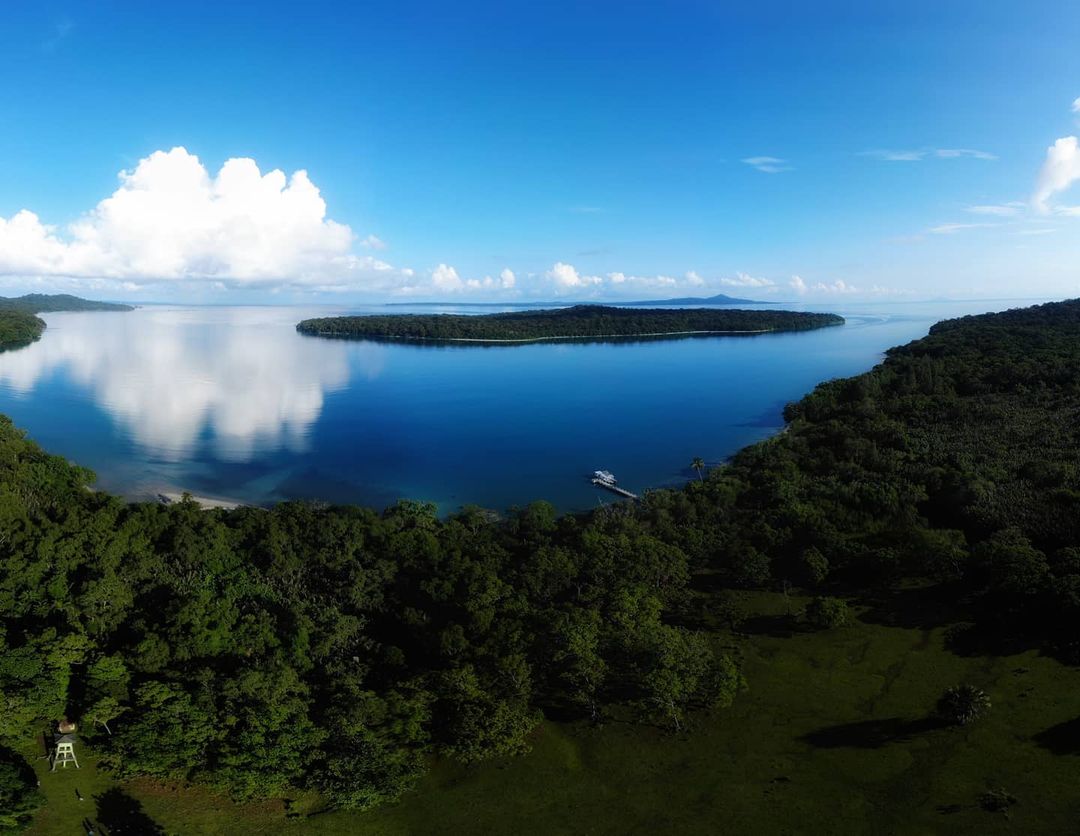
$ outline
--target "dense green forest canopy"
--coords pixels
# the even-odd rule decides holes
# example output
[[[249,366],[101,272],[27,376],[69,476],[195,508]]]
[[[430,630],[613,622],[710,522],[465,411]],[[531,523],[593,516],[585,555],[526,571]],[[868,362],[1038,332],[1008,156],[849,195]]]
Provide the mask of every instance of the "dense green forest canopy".
[[[501,514],[470,507],[441,520],[430,505],[405,501],[384,511],[288,502],[271,509],[201,510],[193,503],[131,505],[87,489],[93,474],[40,450],[5,419],[0,423],[0,745],[19,748],[64,714],[73,717],[116,773],[200,780],[244,798],[314,787],[338,806],[366,807],[397,796],[416,781],[433,754],[469,761],[522,751],[541,718],[640,718],[676,729],[698,710],[730,704],[743,686],[738,660],[709,626],[724,617],[728,588],[802,588],[822,598],[812,623],[824,628],[848,616],[825,597],[909,599],[927,588],[942,590],[970,612],[970,624],[950,635],[959,653],[1032,646],[1076,663],[1080,651],[1080,300],[940,323],[926,338],[894,350],[869,374],[823,384],[786,411],[789,429],[678,490],[649,491],[641,501],[561,518],[543,501]]]
[[[0,308],[0,350],[21,346],[34,341],[40,337],[46,326],[45,322],[34,314],[20,310],[11,310]]]
[[[89,300],[67,294],[38,294],[34,293],[16,297],[0,297],[0,310],[18,310],[31,313],[63,312],[72,311],[130,311],[135,309],[130,305]]]
[[[480,315],[420,314],[347,316],[309,319],[297,324],[298,332],[317,336],[378,339],[507,341],[676,335],[698,333],[750,333],[805,330],[844,323],[843,318],[832,314],[779,311],[696,309],[648,309],[587,305],[579,305],[562,309],[512,312]]]

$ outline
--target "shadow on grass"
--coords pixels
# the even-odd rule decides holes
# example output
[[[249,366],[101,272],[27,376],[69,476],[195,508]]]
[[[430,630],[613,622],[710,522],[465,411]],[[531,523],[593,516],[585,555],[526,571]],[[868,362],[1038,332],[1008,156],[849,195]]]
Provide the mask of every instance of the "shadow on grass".
[[[949,585],[911,589],[883,591],[863,597],[862,603],[869,608],[860,615],[860,619],[869,623],[909,629],[930,629],[955,622],[964,609],[956,603],[960,594]]]
[[[739,632],[751,635],[764,635],[776,638],[788,638],[798,633],[813,632],[808,626],[800,622],[797,616],[793,614],[780,614],[776,615],[762,615],[752,616],[741,620],[738,624]]]
[[[947,724],[938,718],[928,717],[915,720],[907,720],[900,718],[890,718],[829,726],[806,734],[800,739],[817,748],[852,748],[877,749],[889,744],[907,741],[916,736],[944,728]]]
[[[110,836],[164,836],[165,830],[145,813],[140,802],[119,789],[113,788],[97,796],[97,809],[98,821]]]
[[[1017,624],[991,617],[986,617],[976,622],[961,622],[950,626],[944,633],[945,648],[956,655],[969,658],[980,656],[999,656],[1019,654],[1032,649],[1039,648],[1051,655],[1055,655],[1038,636],[1026,635],[1022,624]]]
[[[1080,755],[1080,717],[1056,725],[1034,736],[1035,743],[1056,755]]]

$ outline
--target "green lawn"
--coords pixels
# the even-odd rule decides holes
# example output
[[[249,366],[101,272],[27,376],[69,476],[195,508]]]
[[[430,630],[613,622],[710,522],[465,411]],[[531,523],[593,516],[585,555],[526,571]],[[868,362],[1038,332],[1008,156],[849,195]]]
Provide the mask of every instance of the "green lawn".
[[[31,833],[79,834],[79,825],[85,817],[94,818],[97,810],[96,798],[111,788],[114,783],[106,773],[98,770],[94,759],[83,746],[75,745],[80,769],[69,765],[50,774],[48,760],[44,759],[45,752],[44,741],[39,741],[34,745],[28,746],[22,753],[33,766],[48,803],[37,815]]]
[[[697,718],[681,737],[651,727],[613,722],[600,729],[547,723],[536,734],[532,754],[470,768],[441,763],[402,803],[365,814],[332,813],[288,820],[283,802],[236,805],[204,790],[171,788],[140,781],[123,787],[170,834],[312,833],[317,834],[575,834],[688,833],[969,834],[1075,832],[1080,816],[1080,734],[1059,735],[1055,753],[1037,743],[1037,735],[1080,717],[1080,673],[1033,652],[1009,657],[959,657],[943,649],[942,626],[924,630],[860,623],[828,632],[772,635],[765,631],[731,639],[741,650],[750,687],[730,709]],[[37,762],[49,801],[32,833],[77,834],[80,820],[95,810],[93,798],[110,786],[107,776],[95,771],[86,748],[80,750],[82,770],[49,775],[44,761]],[[924,721],[943,688],[964,680],[986,689],[994,704],[989,717],[968,729],[932,728]],[[781,613],[788,603],[779,595],[747,594],[744,609],[767,616]],[[982,810],[981,794],[1001,786],[1018,800],[1006,813]],[[296,799],[290,808],[308,813],[312,799]],[[75,799],[76,785],[87,801]]]

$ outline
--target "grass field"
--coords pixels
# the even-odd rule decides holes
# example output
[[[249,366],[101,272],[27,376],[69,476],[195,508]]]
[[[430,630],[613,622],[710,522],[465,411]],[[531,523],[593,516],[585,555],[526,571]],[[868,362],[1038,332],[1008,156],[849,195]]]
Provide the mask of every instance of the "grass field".
[[[310,833],[315,834],[630,834],[634,833],[1041,834],[1077,832],[1080,812],[1080,674],[1035,652],[1003,657],[959,657],[943,648],[944,626],[902,627],[863,622],[823,633],[789,632],[783,615],[799,602],[764,593],[743,595],[742,609],[755,614],[731,641],[743,656],[749,687],[732,708],[696,718],[682,736],[647,726],[613,721],[601,728],[546,723],[537,733],[529,756],[470,767],[439,763],[417,789],[398,804],[364,814],[333,812],[308,816],[317,800],[309,798],[238,805],[202,789],[133,782],[117,788],[168,834]],[[113,788],[112,805],[120,795],[83,746],[79,751],[82,769],[48,774],[46,761],[35,761],[48,802],[31,833],[78,834],[83,816],[97,820],[96,798]],[[941,728],[926,719],[943,689],[964,680],[987,690],[994,704],[989,717],[968,728]],[[983,794],[1001,788],[1016,800],[1004,812],[984,810]]]

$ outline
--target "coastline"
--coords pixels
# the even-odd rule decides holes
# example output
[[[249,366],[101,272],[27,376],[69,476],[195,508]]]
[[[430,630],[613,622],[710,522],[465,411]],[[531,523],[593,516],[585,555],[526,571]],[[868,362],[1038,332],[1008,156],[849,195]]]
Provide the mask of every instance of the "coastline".
[[[787,311],[723,310],[691,308],[641,309],[579,304],[564,309],[515,311],[477,315],[456,314],[356,315],[321,317],[302,320],[295,325],[298,333],[317,337],[455,344],[524,344],[536,342],[584,341],[623,341],[720,335],[755,335],[774,332],[805,331],[844,323],[844,318],[835,314]]]
[[[236,500],[203,496],[181,491],[169,490],[157,492],[154,496],[154,501],[167,505],[181,502],[186,496],[204,510],[218,509],[233,510],[248,504]]]
[[[768,648],[788,648],[777,653],[789,654],[785,658],[799,658],[807,676],[818,676],[818,680],[810,680],[809,690],[821,699],[814,704],[812,716],[805,717],[801,726],[790,730],[787,726],[779,732],[779,737],[766,738],[779,759],[792,757],[793,740],[807,740],[807,745],[800,749],[804,772],[785,766],[785,770],[794,773],[793,785],[801,786],[810,782],[804,776],[822,762],[815,750],[831,745],[838,727],[844,735],[852,724],[833,725],[837,720],[855,719],[853,722],[860,731],[867,721],[875,732],[868,740],[875,745],[851,747],[860,749],[865,753],[878,748],[876,731],[882,721],[873,717],[870,721],[862,719],[866,711],[860,699],[866,690],[873,692],[883,679],[895,673],[898,665],[908,664],[912,647],[930,655],[920,658],[918,672],[933,670],[941,687],[960,680],[969,670],[984,670],[982,662],[955,651],[944,641],[926,641],[925,615],[930,611],[941,636],[953,624],[959,623],[969,635],[978,625],[970,620],[970,610],[958,602],[957,609],[939,617],[939,605],[945,594],[951,601],[960,581],[950,578],[928,585],[921,543],[936,544],[942,561],[948,567],[970,555],[976,560],[981,552],[977,550],[994,547],[998,540],[968,540],[967,530],[932,527],[918,512],[920,498],[931,494],[924,489],[939,472],[960,474],[960,478],[968,478],[963,463],[974,458],[970,451],[981,453],[985,449],[997,455],[986,467],[989,473],[1000,468],[997,462],[1018,459],[1018,469],[1031,460],[1040,461],[1038,456],[1049,456],[1048,461],[1062,461],[1073,443],[1073,427],[1068,411],[1060,410],[1057,391],[1069,394],[1068,379],[1056,390],[1046,386],[1047,393],[1039,403],[1049,405],[1059,411],[1043,414],[1044,421],[1034,423],[1024,408],[1027,390],[1010,389],[1013,378],[1000,372],[1000,360],[1016,357],[1025,362],[1027,358],[1034,357],[1034,367],[1018,366],[1027,371],[1030,368],[1042,370],[1043,376],[1034,379],[1055,382],[1055,371],[1064,364],[1053,361],[1057,354],[1048,355],[1028,350],[1029,346],[1051,352],[1064,351],[1066,346],[1075,352],[1077,343],[1065,340],[1045,340],[1045,334],[1037,331],[1038,324],[1027,326],[1010,322],[1006,317],[1016,318],[1016,313],[993,315],[1002,319],[988,319],[986,316],[952,320],[935,326],[927,336],[887,353],[869,372],[833,379],[831,384],[793,404],[788,422],[775,435],[770,435],[770,443],[791,433],[798,440],[775,456],[764,446],[758,452],[765,455],[738,455],[732,470],[716,479],[698,477],[696,482],[691,476],[682,489],[681,496],[659,496],[656,508],[634,514],[630,521],[640,520],[646,537],[654,537],[658,544],[670,546],[672,557],[688,566],[687,573],[672,576],[688,578],[681,582],[687,590],[695,575],[704,579],[719,575],[723,585],[716,587],[717,600],[733,600],[728,596],[738,595],[741,607],[744,600],[755,608],[737,620],[708,622],[699,632],[701,642],[715,645],[729,641],[767,642],[759,655],[756,650],[738,658],[756,659],[756,666],[747,670],[746,677],[754,687],[773,696],[766,698],[766,705],[783,704],[790,697],[790,679],[774,665],[768,665]],[[289,562],[276,560],[269,569],[263,568],[259,550],[264,542],[257,537],[234,540],[233,556],[236,562],[229,575],[202,569],[202,565],[214,565],[196,549],[173,573],[166,573],[164,580],[182,597],[184,609],[162,608],[160,613],[151,608],[162,585],[152,571],[141,574],[132,571],[131,577],[147,579],[138,581],[143,585],[133,588],[131,600],[137,602],[115,634],[124,635],[120,630],[143,630],[142,625],[152,618],[167,619],[160,631],[167,635],[189,635],[190,613],[198,609],[188,609],[209,598],[227,576],[230,589],[262,589],[261,583],[272,583],[288,592],[297,587],[295,566],[303,565],[303,571],[322,572],[315,577],[349,590],[352,578],[339,582],[342,562],[336,549],[313,549],[308,553],[308,544],[321,542],[320,532],[354,524],[367,527],[357,529],[366,541],[378,544],[374,548],[381,548],[382,552],[374,552],[378,560],[385,554],[387,565],[396,565],[397,557],[413,546],[411,525],[417,520],[434,532],[432,541],[446,550],[434,553],[470,561],[476,576],[483,577],[483,561],[490,554],[501,554],[502,563],[488,568],[488,577],[498,578],[501,568],[527,564],[537,552],[535,541],[522,537],[519,523],[505,523],[498,518],[470,513],[470,518],[450,522],[435,519],[429,510],[408,506],[384,516],[391,524],[382,523],[371,514],[359,514],[335,507],[319,507],[294,519],[300,524],[295,529],[289,525],[275,526],[269,514],[238,515],[241,519],[230,519],[228,513],[191,515],[189,505],[172,514],[162,509],[142,509],[158,513],[144,515],[151,518],[145,521],[149,533],[193,532],[208,542],[217,542],[216,537],[229,538],[228,532],[283,533],[283,549],[297,556]],[[842,561],[830,565],[827,558],[822,561],[825,572],[820,580],[810,579],[812,587],[794,587],[795,593],[789,597],[790,590],[786,583],[782,591],[776,588],[786,575],[785,561],[798,572],[806,553],[797,551],[806,541],[799,542],[802,535],[796,528],[784,535],[785,540],[769,546],[770,552],[762,552],[769,565],[766,567],[768,574],[759,571],[753,591],[731,593],[729,589],[743,589],[746,582],[733,572],[742,570],[742,555],[737,552],[727,559],[726,555],[713,556],[711,551],[696,552],[707,560],[731,560],[731,563],[705,564],[701,570],[690,570],[691,553],[682,551],[682,543],[694,548],[703,543],[705,550],[710,542],[750,542],[779,506],[770,495],[761,500],[757,474],[763,474],[768,479],[776,477],[781,488],[792,484],[795,501],[814,502],[823,516],[839,508],[841,513],[835,516],[849,528],[827,529],[813,536],[824,546],[838,542],[838,536],[850,537],[849,541],[858,547],[849,550],[836,549]],[[546,513],[539,518],[540,531],[556,532],[550,535],[551,548],[562,548],[573,562],[574,574],[568,573],[562,587],[570,593],[577,578],[587,579],[593,553],[592,531],[596,532],[596,544],[624,561],[593,582],[600,592],[578,596],[583,612],[585,607],[595,606],[594,601],[603,601],[609,608],[605,617],[617,624],[620,610],[615,609],[630,592],[622,592],[618,600],[608,592],[613,577],[618,584],[628,577],[633,585],[625,588],[645,590],[640,595],[652,594],[656,574],[639,575],[640,558],[634,551],[619,547],[625,529],[608,519],[607,511],[596,511],[596,525],[590,531],[590,538],[581,538],[577,525],[552,527]],[[282,594],[279,598],[252,594],[244,600],[265,623],[277,625],[282,642],[287,643],[293,635],[292,626],[309,610],[311,596]],[[846,450],[846,459],[839,460],[844,472],[853,474],[861,483],[874,484],[879,476],[887,480],[882,483],[898,490],[885,494],[883,499],[871,499],[882,504],[872,507],[877,513],[867,513],[866,494],[848,494],[846,484],[854,480],[823,480],[822,488],[807,483],[816,476],[804,477],[805,474],[817,474],[820,451]],[[894,564],[890,559],[896,553],[891,545],[878,552],[881,532],[876,520],[887,519],[913,520],[911,530],[903,529],[889,533],[892,541],[907,549],[912,542],[919,546],[918,562],[908,570],[912,574],[901,576],[886,588],[876,579],[888,576]],[[841,713],[837,713],[831,671],[849,664],[851,654],[866,646],[888,647],[882,656],[870,656],[874,661],[859,667],[857,686],[844,691],[852,698]],[[943,361],[934,369],[949,368],[950,376],[942,384],[945,388],[941,404],[929,413],[931,417],[945,416],[946,421],[919,423],[925,413],[925,399],[917,377],[927,356]],[[995,741],[1008,740],[1023,733],[1022,740],[1031,740],[1030,728],[1046,728],[1054,730],[1075,720],[1068,706],[1059,706],[1057,715],[1035,719],[1023,717],[1004,726],[989,737]],[[541,591],[533,594],[522,581],[522,598],[534,611],[519,615],[517,597],[503,596],[505,603],[502,618],[520,618],[523,635],[533,635],[530,630],[536,612],[545,617],[550,613],[550,596],[543,586],[534,587]],[[372,594],[368,608],[380,614],[403,612],[411,599],[423,601],[423,598],[411,591],[419,586],[422,592],[426,588],[415,582],[415,576],[403,573],[387,579],[384,589],[390,590],[387,595],[416,594],[415,598],[391,599],[392,606],[384,606],[385,598]],[[1034,648],[1024,647],[1015,660],[1001,660],[994,669],[996,679],[982,680],[994,692],[1025,693],[1019,689],[1028,687],[1024,679],[1019,684],[1016,665],[1023,663],[1025,672],[1032,671],[1029,654]],[[828,578],[828,572],[847,572],[869,564],[870,592],[861,592],[860,587],[835,587],[846,592],[845,597],[822,596],[820,592],[833,590],[820,584]],[[1004,393],[1006,406],[1020,403],[1021,408],[1005,408],[992,414],[980,407],[981,391],[962,394],[957,390],[971,380],[979,383],[1003,379],[998,388],[990,391]],[[845,619],[831,627],[821,625],[812,630],[800,625],[809,623],[801,612],[804,605],[808,610],[816,602],[832,599],[844,603],[838,606]],[[932,695],[928,696],[921,684],[912,687],[910,693],[903,694],[901,702],[880,712],[918,718],[927,714]],[[150,536],[147,554],[135,552],[135,559],[144,561],[149,571],[169,560],[176,541],[181,547],[188,541]],[[700,762],[708,762],[716,751],[716,739],[727,740],[726,749],[736,754],[756,740],[755,731],[730,739],[713,737],[711,732],[686,737],[703,741]],[[913,755],[926,752],[928,746],[938,746],[947,755],[954,748],[953,737],[930,715],[933,724],[925,736],[911,742]],[[693,510],[695,527],[669,533],[666,520],[653,512],[682,505]],[[863,446],[849,442],[863,438],[883,438],[871,434],[881,426],[899,427],[884,438],[881,457],[866,459]],[[1045,504],[1045,498],[1071,500],[1068,496],[1062,496],[1055,485],[1044,481],[1040,489],[1047,495],[1033,497],[1025,485],[1026,477],[1016,480],[1023,492],[1017,495],[1034,507],[1035,502]],[[343,598],[346,603],[338,608],[334,599],[316,599],[316,606],[328,600],[326,624],[332,624],[355,612],[344,608],[352,605],[349,598]],[[89,586],[98,576],[94,574],[98,565],[110,566],[106,561],[111,551],[94,550],[89,558],[100,561],[100,564],[90,563],[91,572],[76,566],[81,574],[72,576],[77,583],[82,576],[90,579],[84,582]],[[980,337],[979,344],[989,346],[984,363],[981,356],[959,353],[966,366],[956,368],[949,365],[958,355],[954,346],[962,351],[973,342],[972,336]],[[776,786],[775,760],[762,759],[762,770],[753,780],[765,787]],[[685,758],[674,756],[665,768],[674,787],[685,780]],[[1044,690],[1060,687],[1062,669],[1048,663],[1039,684]],[[1017,341],[1027,332],[1036,331],[1029,344],[1010,345],[1006,341],[987,338],[996,334],[986,329],[1000,322],[997,333],[1003,331]],[[450,559],[430,561],[431,573],[422,579],[442,582]],[[921,467],[921,459],[915,459],[916,467],[902,453],[909,449],[931,451],[928,467]],[[239,657],[229,647],[215,655],[221,665],[229,665]],[[1012,448],[1013,433],[1010,430],[1019,415],[1019,429],[1016,434],[1027,446],[1018,453]],[[596,786],[604,786],[606,767],[586,774],[584,780],[593,780]],[[184,670],[179,675],[198,682],[198,670],[194,665],[203,664],[202,657],[195,657],[190,671]],[[146,484],[173,487],[187,480],[166,478]],[[975,423],[976,427],[986,427],[989,431],[972,436],[967,430],[973,417],[982,423]],[[293,619],[279,617],[282,600],[297,614]],[[636,738],[629,745],[644,745],[655,739],[655,732],[647,731],[640,741]],[[356,578],[365,579],[364,567],[354,561],[343,561],[350,569],[355,565]],[[264,712],[266,703],[261,700],[261,692],[256,692],[252,711]],[[400,540],[380,540],[377,535],[395,528]],[[625,752],[634,750],[619,749],[613,754],[613,762],[621,763],[627,760]],[[309,660],[301,648],[299,659],[304,671],[311,671]],[[894,619],[892,613],[911,614],[911,625]],[[191,497],[202,508],[205,501],[226,502],[212,497]],[[868,610],[857,610],[852,616],[847,609],[849,600],[855,602],[850,609],[869,603]],[[632,770],[624,781],[631,783],[641,779],[641,772]],[[904,632],[890,632],[897,640],[883,641],[883,630],[893,631],[897,627]],[[68,594],[72,601],[95,600],[83,594]],[[174,490],[160,495],[168,499],[185,496]],[[761,619],[766,626],[743,628],[743,624],[757,624],[750,619]],[[465,540],[469,548],[461,548],[462,537],[472,533],[476,541]],[[729,508],[746,508],[747,514],[729,514]],[[821,648],[831,648],[834,657],[821,657]],[[31,543],[34,554],[47,554],[43,548]],[[999,748],[987,749],[987,758],[998,756]],[[876,612],[890,616],[890,623],[877,619]],[[416,626],[402,619],[402,632]],[[973,585],[973,594],[993,595],[995,591],[980,593],[980,588]],[[139,513],[132,514],[132,525],[141,524]],[[903,504],[896,511],[893,496],[900,497]],[[733,725],[720,719],[718,728],[729,728]],[[673,609],[679,606],[680,597],[672,595]],[[939,442],[935,434],[943,430],[948,434]],[[1037,451],[1036,456],[1022,455],[1028,448]],[[704,595],[712,594],[712,587],[702,585]],[[879,390],[877,384],[885,380],[890,387]],[[636,703],[626,703],[628,710],[638,711]],[[936,538],[948,538],[944,550]],[[523,515],[520,526],[533,524]],[[1058,624],[1057,616],[1046,623],[1052,627]],[[937,460],[945,463],[940,469],[932,467]],[[925,482],[910,482],[910,474]],[[975,335],[954,332],[972,329]],[[863,396],[852,409],[854,396]],[[557,515],[568,522],[572,514]],[[512,571],[505,571],[504,576],[516,578]],[[28,457],[19,457],[16,461],[34,461]],[[881,561],[881,567],[863,561]],[[829,658],[828,664],[818,664],[821,658]],[[621,653],[621,645],[615,645],[614,653]],[[1044,420],[1058,414],[1061,420]],[[742,448],[742,452],[752,450],[753,444]],[[252,555],[250,570],[245,557]],[[590,514],[585,524],[592,525],[593,518]],[[750,712],[759,704],[751,700]],[[884,770],[892,760],[882,760]],[[920,597],[911,600],[912,589]],[[450,532],[453,536],[443,537],[440,532]],[[735,667],[736,675],[741,677],[741,668]],[[551,576],[539,573],[541,581]],[[996,622],[986,622],[992,631]],[[799,609],[793,614],[792,600]],[[960,456],[955,466],[951,457]],[[113,517],[101,517],[108,524]],[[738,649],[742,645],[721,645]],[[1022,760],[1021,765],[1027,769],[1028,761]],[[546,565],[537,570],[546,574]],[[433,607],[444,606],[441,599]],[[954,795],[941,797],[947,802]],[[887,604],[897,602],[895,610]],[[1007,710],[1011,710],[1010,703],[1004,701]],[[1079,542],[1075,537],[1064,542]],[[790,476],[792,466],[799,468]],[[976,471],[975,478],[980,478],[982,472]],[[729,578],[738,586],[729,586]],[[941,479],[940,485],[952,483]],[[716,531],[716,541],[709,532]],[[1000,599],[986,599],[996,604]],[[496,776],[496,783],[506,785]],[[898,741],[889,745],[906,745]],[[809,741],[818,739],[820,746]],[[1049,756],[1035,751],[1044,759]],[[933,810],[928,815],[941,815]],[[958,381],[957,389],[950,381]],[[1057,536],[1065,538],[1069,531]],[[706,606],[714,599],[705,599]],[[984,658],[993,654],[993,647]],[[501,811],[492,814],[498,819]],[[1037,556],[1041,552],[1031,547]],[[779,624],[781,629],[774,629],[773,625]],[[1017,595],[1029,594],[1020,590]],[[1000,707],[998,716],[1005,713]],[[371,531],[375,536],[369,536],[365,533]],[[867,391],[877,396],[866,396]],[[1026,514],[1021,519],[1032,519]],[[980,377],[985,368],[986,377]],[[108,531],[108,525],[99,527]],[[1062,616],[1070,614],[1063,609]],[[891,729],[891,720],[885,721]],[[471,542],[479,543],[474,549]],[[327,735],[335,732],[328,728]],[[883,594],[888,597],[881,603]],[[337,635],[327,630],[327,635]],[[49,785],[57,786],[51,779]],[[1053,652],[1055,645],[1048,645]],[[911,370],[911,374],[905,374],[905,370]],[[216,611],[207,609],[211,615]],[[449,583],[444,588],[453,588]],[[584,722],[584,714],[579,719]]]
[[[729,335],[752,335],[778,332],[777,329],[760,329],[756,330],[700,330],[665,332],[651,332],[628,334],[564,335],[541,336],[515,339],[499,338],[430,337],[399,335],[369,335],[327,331],[301,331],[304,335],[340,339],[367,340],[390,340],[410,342],[435,342],[444,343],[451,342],[497,344],[516,344],[546,341],[569,341],[654,338],[686,336]]]

